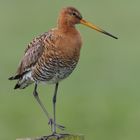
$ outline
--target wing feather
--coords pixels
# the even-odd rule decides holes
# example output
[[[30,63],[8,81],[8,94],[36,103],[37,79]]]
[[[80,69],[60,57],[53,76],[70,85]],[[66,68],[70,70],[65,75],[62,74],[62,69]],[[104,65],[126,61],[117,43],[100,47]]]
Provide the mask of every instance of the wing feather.
[[[44,40],[46,36],[49,33],[47,32],[34,39],[33,40],[33,41],[29,43],[28,47],[26,48],[25,53],[23,57],[17,70],[17,75],[21,75],[27,71],[31,71],[29,70],[36,64],[38,60],[41,56],[44,50]]]
[[[46,48],[50,48],[49,47],[53,48],[54,46],[54,45],[53,41],[56,40],[57,36],[53,34],[55,30],[53,29],[49,31],[44,33],[39,36],[35,38],[30,42],[25,50],[24,56],[22,58],[18,68],[15,76],[10,77],[9,80],[13,80],[20,79],[27,73],[37,64],[39,59],[43,54],[44,51],[46,52],[48,50]],[[46,49],[45,51],[44,49],[45,49]]]

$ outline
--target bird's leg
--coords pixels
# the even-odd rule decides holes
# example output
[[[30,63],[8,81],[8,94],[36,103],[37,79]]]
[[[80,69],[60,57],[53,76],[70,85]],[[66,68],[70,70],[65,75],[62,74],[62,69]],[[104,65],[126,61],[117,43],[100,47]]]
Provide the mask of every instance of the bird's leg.
[[[33,94],[35,98],[39,104],[41,108],[49,120],[48,124],[50,124],[51,128],[52,131],[52,126],[54,122],[53,121],[53,120],[50,116],[48,112],[41,101],[38,95],[37,88],[37,84],[35,82],[35,86],[34,89]]]
[[[55,124],[55,123],[53,119],[51,118],[48,112],[41,101],[38,95],[37,88],[37,83],[35,83],[34,91],[33,94],[35,98],[39,104],[41,108],[49,120],[48,124],[51,126],[51,130],[53,133],[53,125],[54,123],[56,127],[57,127],[62,130],[64,130],[64,127],[58,124]]]
[[[53,109],[54,121],[53,134],[57,133],[56,132],[56,124],[55,126],[56,120],[56,99],[58,87],[58,85],[60,84],[56,83],[55,88],[53,99]]]
[[[64,130],[66,128],[64,126],[58,125],[56,124],[56,99],[58,88],[59,83],[56,83],[55,88],[53,99],[53,113],[54,117],[53,130],[53,134],[56,134],[56,125],[58,127],[59,126],[60,129]]]

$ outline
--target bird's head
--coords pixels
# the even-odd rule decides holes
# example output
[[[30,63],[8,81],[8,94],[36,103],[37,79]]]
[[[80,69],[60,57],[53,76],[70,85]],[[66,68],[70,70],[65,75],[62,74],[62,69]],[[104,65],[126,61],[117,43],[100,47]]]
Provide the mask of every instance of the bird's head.
[[[73,7],[65,7],[67,8],[63,8],[60,13],[58,20],[58,24],[64,24],[62,26],[66,25],[70,26],[74,26],[76,24],[80,23],[80,21],[82,18],[82,16],[78,10]]]
[[[105,31],[91,23],[83,19],[82,15],[81,14],[76,8],[72,7],[65,7],[67,8],[63,8],[60,13],[58,20],[58,25],[61,29],[62,26],[62,28],[66,26],[69,27],[74,27],[76,23],[77,24],[82,24],[91,28],[97,31],[107,35],[116,39],[118,39],[118,38],[111,34]]]

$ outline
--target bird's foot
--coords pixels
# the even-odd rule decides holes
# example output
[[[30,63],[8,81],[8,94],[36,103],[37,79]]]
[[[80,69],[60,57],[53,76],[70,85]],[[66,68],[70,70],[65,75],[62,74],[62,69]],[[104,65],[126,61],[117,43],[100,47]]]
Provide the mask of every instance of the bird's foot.
[[[54,133],[48,136],[44,136],[42,140],[48,140],[55,137],[56,139],[57,140],[58,140],[65,137],[66,136],[70,135],[68,134],[64,134]]]
[[[52,131],[54,129],[52,129],[54,126],[60,129],[61,130],[65,130],[65,127],[56,123],[53,122],[55,121],[51,118],[48,123],[51,127]]]

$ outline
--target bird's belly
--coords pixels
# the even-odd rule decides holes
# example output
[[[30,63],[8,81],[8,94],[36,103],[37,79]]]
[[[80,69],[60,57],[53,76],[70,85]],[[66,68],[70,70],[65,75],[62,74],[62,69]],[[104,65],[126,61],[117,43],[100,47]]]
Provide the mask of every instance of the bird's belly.
[[[49,80],[43,81],[46,83],[50,84],[54,84],[66,78],[71,74],[74,69],[75,68],[71,68],[63,67],[65,68],[60,68],[56,71],[54,73],[51,79]]]
[[[38,68],[38,67],[33,70],[32,76],[34,80],[34,81],[38,82],[42,82],[45,83],[43,82],[50,84],[54,84],[66,78],[72,73],[76,66],[78,61],[78,58],[77,60],[65,59],[67,60],[57,59],[52,59],[52,62],[54,63],[44,63],[44,65],[42,65],[42,66]]]
[[[59,67],[61,66],[49,67],[45,67],[41,69],[40,69],[39,73],[37,73],[33,75],[33,74],[32,72],[32,77],[34,80],[35,81],[39,83],[40,82],[51,84],[54,84],[66,78],[72,73],[75,68],[77,63],[73,63],[73,65],[65,66],[61,67],[63,66]]]

